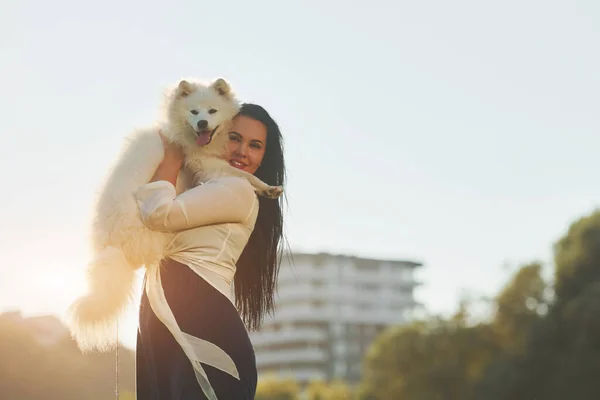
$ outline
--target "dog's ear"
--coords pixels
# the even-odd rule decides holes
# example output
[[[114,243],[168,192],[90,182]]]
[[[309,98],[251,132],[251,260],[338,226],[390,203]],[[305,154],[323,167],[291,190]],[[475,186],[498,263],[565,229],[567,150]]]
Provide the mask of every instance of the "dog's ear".
[[[192,84],[185,80],[183,80],[179,82],[177,89],[177,93],[179,97],[185,97],[191,94],[193,90],[194,89]]]
[[[220,95],[229,98],[231,98],[232,94],[231,88],[228,82],[226,81],[222,78],[217,78],[211,85],[212,88]]]

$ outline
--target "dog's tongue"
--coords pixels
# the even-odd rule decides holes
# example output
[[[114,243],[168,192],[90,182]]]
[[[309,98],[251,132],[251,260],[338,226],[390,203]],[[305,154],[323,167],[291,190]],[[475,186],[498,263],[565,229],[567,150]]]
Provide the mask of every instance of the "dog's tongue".
[[[200,146],[204,146],[208,144],[210,141],[210,131],[206,130],[199,133],[196,142],[196,144]]]

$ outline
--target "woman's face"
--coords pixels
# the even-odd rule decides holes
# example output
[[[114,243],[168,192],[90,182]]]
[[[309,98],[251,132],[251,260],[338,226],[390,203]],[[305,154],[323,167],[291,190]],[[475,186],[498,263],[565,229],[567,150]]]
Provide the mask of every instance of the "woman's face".
[[[267,133],[266,126],[260,122],[247,116],[239,115],[233,119],[232,127],[228,134],[228,141],[227,143],[228,155],[226,160],[234,167],[249,173],[254,174],[262,162],[265,153]]]

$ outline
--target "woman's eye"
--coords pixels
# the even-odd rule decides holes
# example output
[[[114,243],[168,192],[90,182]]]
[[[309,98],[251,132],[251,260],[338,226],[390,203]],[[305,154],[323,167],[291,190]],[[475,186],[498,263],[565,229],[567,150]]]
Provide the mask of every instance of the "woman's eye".
[[[254,143],[250,146],[257,149],[261,149],[263,147],[260,144]]]

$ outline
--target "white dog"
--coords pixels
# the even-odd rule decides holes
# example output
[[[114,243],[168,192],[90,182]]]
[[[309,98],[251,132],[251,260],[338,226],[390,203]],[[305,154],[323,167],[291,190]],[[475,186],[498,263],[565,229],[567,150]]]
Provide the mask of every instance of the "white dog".
[[[180,174],[177,184],[178,193],[191,186],[222,175],[232,175],[243,176],[249,180],[258,194],[277,199],[282,193],[282,188],[267,185],[254,176],[231,166],[222,158],[227,140],[227,131],[233,118],[239,110],[239,104],[226,81],[219,78],[210,85],[182,80],[167,98],[166,121],[151,128],[137,131],[128,140],[124,150],[108,175],[96,205],[92,228],[92,237],[94,257],[88,268],[89,293],[75,301],[69,310],[71,331],[82,351],[110,349],[116,342],[114,326],[131,299],[136,270],[145,265],[156,265],[161,259],[168,243],[174,234],[152,231],[142,223],[133,193],[140,186],[149,182],[164,156],[164,150],[159,131],[170,141],[182,146],[185,156],[185,167]]]

